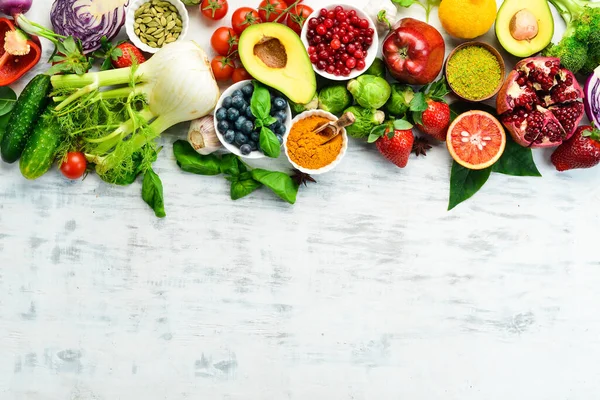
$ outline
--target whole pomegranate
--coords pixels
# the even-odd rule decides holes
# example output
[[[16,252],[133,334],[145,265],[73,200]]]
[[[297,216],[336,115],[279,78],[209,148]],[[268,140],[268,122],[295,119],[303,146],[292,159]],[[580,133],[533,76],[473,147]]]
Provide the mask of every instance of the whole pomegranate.
[[[502,122],[516,142],[523,146],[530,147],[556,147],[574,134],[584,114],[584,106],[582,102],[583,92],[572,72],[560,66],[559,58],[539,57],[532,57],[520,61],[510,73],[503,85],[497,97],[497,111]]]

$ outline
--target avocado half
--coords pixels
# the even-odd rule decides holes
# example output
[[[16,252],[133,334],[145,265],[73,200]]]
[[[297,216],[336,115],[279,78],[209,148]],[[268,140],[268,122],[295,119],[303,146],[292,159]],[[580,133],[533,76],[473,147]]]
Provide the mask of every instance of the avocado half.
[[[554,32],[554,20],[550,9],[547,0],[504,0],[497,14],[495,25],[495,30],[497,38],[504,49],[508,52],[520,58],[528,57],[541,51],[551,42]]]
[[[295,103],[306,104],[312,100],[316,92],[316,77],[306,50],[298,35],[287,26],[277,23],[263,23],[249,26],[243,32],[239,40],[238,50],[241,62],[253,78],[279,91]]]

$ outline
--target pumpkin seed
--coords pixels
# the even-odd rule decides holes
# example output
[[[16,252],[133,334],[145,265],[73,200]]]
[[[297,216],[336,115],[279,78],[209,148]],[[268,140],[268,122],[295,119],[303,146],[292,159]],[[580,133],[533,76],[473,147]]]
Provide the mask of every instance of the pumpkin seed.
[[[175,27],[175,21],[170,21],[166,26],[165,30],[170,30]]]
[[[148,28],[145,32],[146,34],[150,34],[155,32],[158,29],[155,27],[152,27]]]

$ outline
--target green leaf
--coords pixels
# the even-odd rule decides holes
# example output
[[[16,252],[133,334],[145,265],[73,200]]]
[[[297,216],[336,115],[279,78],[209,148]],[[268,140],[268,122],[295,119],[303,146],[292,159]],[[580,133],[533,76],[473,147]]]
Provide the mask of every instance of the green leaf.
[[[219,166],[221,173],[229,175],[236,177],[242,172],[246,172],[246,167],[236,155],[229,153],[231,154],[226,154],[222,156]]]
[[[491,167],[481,170],[474,170],[468,169],[453,161],[450,182],[450,190],[448,210],[452,209],[459,204],[473,196],[487,181],[491,173]]]
[[[64,52],[63,53],[68,56],[71,53],[77,52],[78,50],[77,45],[73,36],[68,36],[68,37],[64,39],[62,43]]]
[[[17,97],[16,93],[11,88],[7,86],[2,86],[4,87],[0,87],[0,116],[5,115],[11,112],[16,103]]]
[[[260,147],[264,154],[271,158],[275,158],[279,157],[281,149],[281,145],[275,134],[268,128],[263,126],[260,132],[260,137],[259,141]]]
[[[262,120],[263,125],[265,126],[269,126],[279,121],[278,120],[278,119],[274,117],[270,116]]]
[[[156,217],[162,218],[166,216],[164,208],[163,186],[159,176],[150,168],[145,171],[142,186],[142,199],[154,210]]]
[[[271,97],[269,91],[263,86],[256,81],[254,81],[254,89],[252,97],[250,102],[250,106],[252,114],[259,120],[263,121],[270,117],[271,105]]]
[[[376,141],[382,136],[383,136],[388,128],[387,124],[383,124],[374,127],[369,134],[367,142],[372,143]]]
[[[262,169],[252,169],[252,175],[253,179],[261,183],[272,190],[277,196],[291,204],[295,204],[298,190],[298,185],[290,176],[282,172],[270,171]]]
[[[492,171],[495,172],[513,176],[529,176],[540,177],[541,175],[533,159],[531,148],[524,147],[518,144],[508,135],[505,149],[501,157],[492,167]]]
[[[440,79],[432,83],[428,88],[426,92],[426,96],[437,101],[445,101],[443,96],[449,95],[450,91],[446,83],[446,79],[443,75]]]
[[[392,0],[393,3],[399,6],[407,8],[416,3],[418,3],[418,0]]]
[[[201,175],[219,175],[221,172],[221,160],[213,154],[209,155],[199,155],[188,142],[183,140],[178,140],[173,145],[173,151],[178,165],[184,171]]]
[[[416,92],[410,102],[409,107],[410,111],[417,112],[422,112],[426,110],[427,110],[428,106],[425,94],[421,92]]]
[[[408,130],[413,128],[413,125],[408,121],[404,119],[395,119],[393,123],[394,129],[399,130]]]
[[[256,190],[263,185],[249,176],[248,178],[236,180],[231,182],[231,189],[230,194],[232,200],[237,200],[242,198],[248,195]],[[252,174],[248,173],[243,173],[246,174]]]

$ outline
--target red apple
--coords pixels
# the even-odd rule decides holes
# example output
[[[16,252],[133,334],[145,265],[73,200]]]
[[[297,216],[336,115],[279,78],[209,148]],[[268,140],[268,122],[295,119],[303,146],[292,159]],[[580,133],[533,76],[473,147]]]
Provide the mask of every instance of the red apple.
[[[433,82],[441,71],[445,56],[445,41],[437,29],[427,23],[411,18],[404,18],[397,22],[385,39],[382,46],[383,58],[391,75],[400,82],[418,85],[423,85]]]

